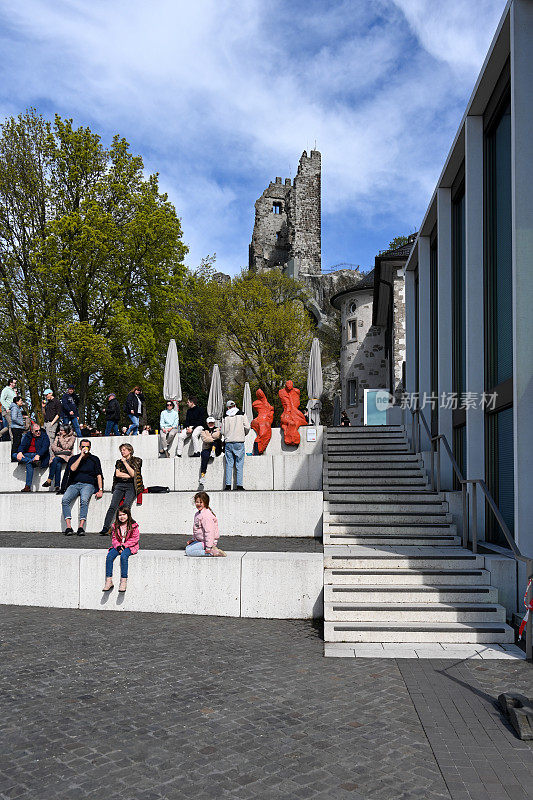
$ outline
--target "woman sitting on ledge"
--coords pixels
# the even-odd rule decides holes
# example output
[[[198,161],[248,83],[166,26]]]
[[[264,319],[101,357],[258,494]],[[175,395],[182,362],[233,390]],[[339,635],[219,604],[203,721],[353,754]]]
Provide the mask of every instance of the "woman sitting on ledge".
[[[188,542],[184,552],[188,556],[209,556],[222,557],[227,556],[225,552],[217,547],[219,536],[218,521],[216,516],[209,506],[209,495],[205,492],[198,492],[194,497],[194,499],[197,511],[194,517],[193,528],[193,539]]]
[[[116,557],[120,555],[121,578],[118,592],[126,592],[128,572],[128,560],[130,556],[136,554],[139,549],[139,540],[140,536],[138,524],[132,518],[130,508],[122,506],[116,513],[115,521],[111,527],[112,545],[108,552],[106,559],[106,579],[103,591],[107,592],[114,588],[112,579],[113,571],[113,564]]]

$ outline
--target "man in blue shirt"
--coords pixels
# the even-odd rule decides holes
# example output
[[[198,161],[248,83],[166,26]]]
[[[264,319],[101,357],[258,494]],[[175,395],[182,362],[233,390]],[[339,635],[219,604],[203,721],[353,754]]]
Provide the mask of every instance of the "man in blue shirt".
[[[68,462],[63,479],[62,486],[64,493],[62,503],[62,509],[66,524],[65,535],[74,535],[71,525],[71,507],[76,498],[80,496],[79,525],[77,531],[77,536],[85,536],[84,527],[86,523],[90,499],[94,493],[97,499],[101,499],[103,492],[103,477],[101,465],[99,458],[91,454],[91,441],[83,438],[80,442],[80,453],[71,457]]]

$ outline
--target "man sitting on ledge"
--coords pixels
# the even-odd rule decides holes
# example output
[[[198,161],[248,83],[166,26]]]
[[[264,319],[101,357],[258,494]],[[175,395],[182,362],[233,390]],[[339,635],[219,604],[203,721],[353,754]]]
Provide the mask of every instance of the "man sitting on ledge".
[[[66,524],[65,535],[74,535],[71,525],[71,507],[76,498],[80,496],[79,525],[77,532],[77,536],[85,536],[84,526],[87,518],[89,502],[94,492],[97,499],[101,499],[103,491],[103,477],[100,459],[90,453],[91,443],[89,439],[82,439],[80,443],[81,453],[73,456],[69,459],[62,483],[64,494],[62,502],[62,508]]]
[[[37,423],[32,423],[30,430],[22,438],[16,458],[19,463],[25,463],[26,467],[26,476],[25,485],[21,492],[30,492],[35,467],[48,467],[50,443],[48,436]]]

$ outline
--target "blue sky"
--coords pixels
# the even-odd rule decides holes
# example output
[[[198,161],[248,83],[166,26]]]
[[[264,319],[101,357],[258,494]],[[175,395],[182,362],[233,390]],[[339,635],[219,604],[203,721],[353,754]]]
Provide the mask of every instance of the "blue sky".
[[[107,144],[115,132],[125,137],[144,159],[146,171],[157,171],[182,220],[185,241],[190,247],[188,262],[193,268],[205,255],[216,253],[218,269],[233,274],[246,264],[254,217],[254,202],[271,179],[294,175],[301,152],[316,145],[323,155],[322,258],[324,268],[343,261],[372,267],[375,254],[396,235],[414,231],[422,217],[505,4],[503,0],[215,0],[16,0],[0,0],[0,117],[15,115],[32,105],[49,118],[56,112],[96,131]]]

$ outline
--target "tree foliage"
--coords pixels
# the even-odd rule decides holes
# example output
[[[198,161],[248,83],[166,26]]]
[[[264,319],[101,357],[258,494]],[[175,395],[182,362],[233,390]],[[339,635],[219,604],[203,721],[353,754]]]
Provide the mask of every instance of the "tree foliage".
[[[389,244],[388,249],[391,250],[407,245],[409,240],[409,235],[401,235],[394,238]]]
[[[166,195],[159,192],[157,175],[144,176],[142,159],[130,152],[128,142],[116,136],[108,149],[89,128],[74,128],[71,121],[56,117],[52,124],[32,110],[4,122],[0,134],[0,319],[4,335],[1,358],[5,372],[18,374],[22,388],[30,394],[33,407],[38,409],[45,383],[57,391],[69,380],[79,386],[82,406],[98,407],[103,399],[103,385],[124,394],[130,382],[142,382],[148,397],[162,394],[159,381],[169,337],[186,338],[191,328],[177,310],[184,302],[185,249],[179,220]]]

